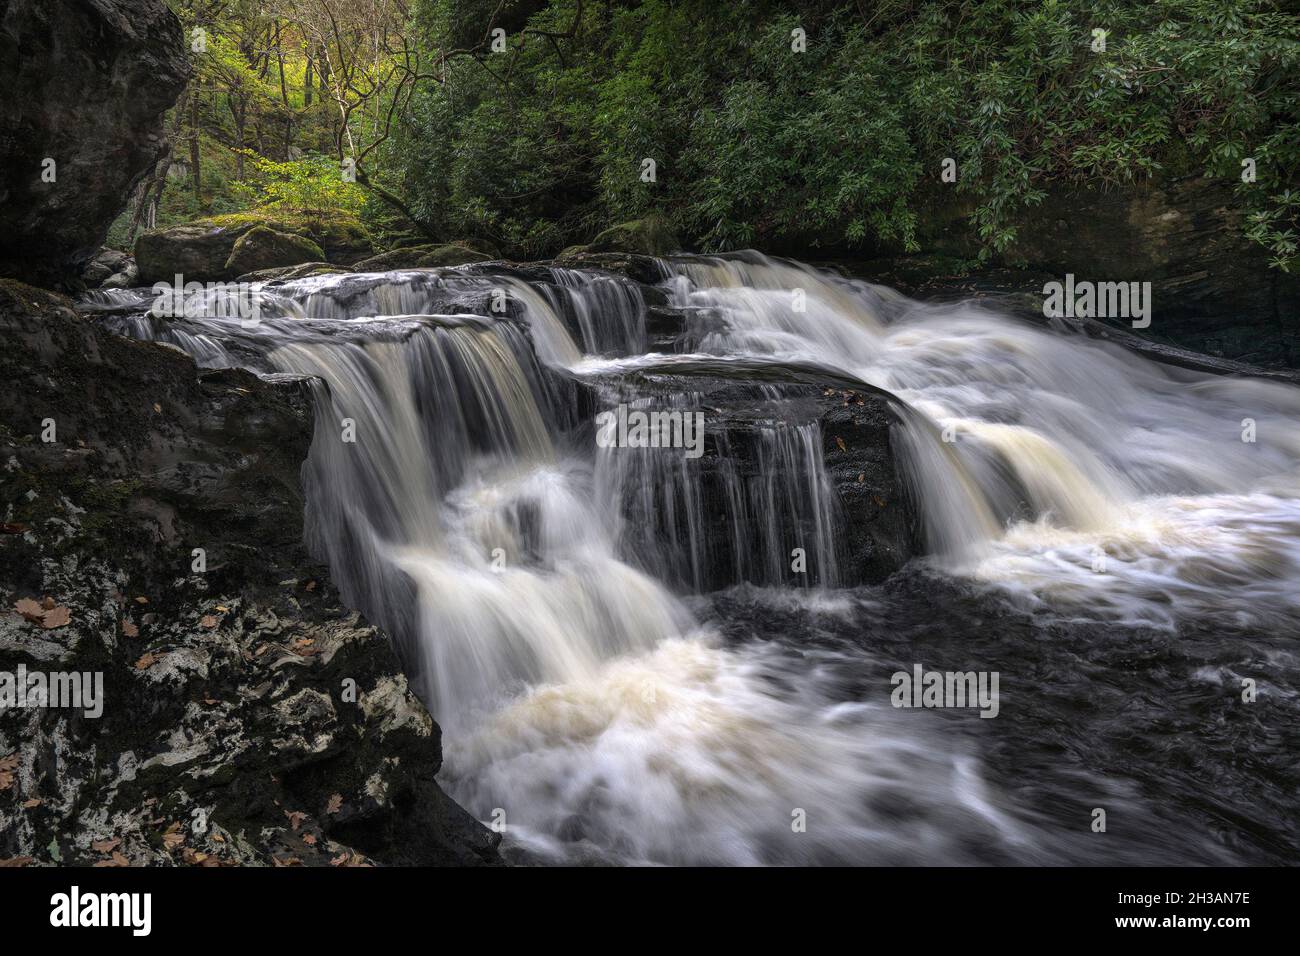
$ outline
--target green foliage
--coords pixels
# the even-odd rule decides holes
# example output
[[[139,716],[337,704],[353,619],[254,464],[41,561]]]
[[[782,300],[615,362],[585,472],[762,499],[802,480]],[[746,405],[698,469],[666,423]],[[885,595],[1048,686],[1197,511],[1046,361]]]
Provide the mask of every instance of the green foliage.
[[[1267,247],[1280,268],[1295,263],[1300,133],[1300,21],[1268,0],[1036,0],[829,2],[804,4],[798,14],[768,0],[650,0],[634,5],[582,3],[556,0],[522,21],[521,4],[513,4],[507,52],[449,58],[445,83],[424,84],[390,152],[413,210],[441,235],[489,237],[518,254],[548,253],[610,225],[655,211],[670,218],[685,237],[709,249],[744,245],[914,248],[920,207],[960,194],[986,256],[1013,248],[1017,218],[1061,184],[1121,184],[1155,176],[1197,173],[1236,184],[1251,237]],[[468,17],[452,0],[423,0],[415,9],[417,32],[430,53],[485,33],[483,17]],[[938,180],[943,158],[955,159],[959,174],[955,188]],[[1258,181],[1241,183],[1241,160],[1256,159]],[[791,51],[792,29],[806,30],[807,52]],[[644,158],[656,160],[656,183],[639,178]],[[1105,51],[1093,49],[1096,28],[1107,30]]]
[[[259,156],[250,150],[245,150],[253,174],[252,179],[234,185],[235,194],[243,197],[252,205],[295,211],[317,216],[340,214],[357,216],[366,202],[366,195],[360,187],[344,179],[340,164],[330,158],[317,155],[294,161],[278,162]]]

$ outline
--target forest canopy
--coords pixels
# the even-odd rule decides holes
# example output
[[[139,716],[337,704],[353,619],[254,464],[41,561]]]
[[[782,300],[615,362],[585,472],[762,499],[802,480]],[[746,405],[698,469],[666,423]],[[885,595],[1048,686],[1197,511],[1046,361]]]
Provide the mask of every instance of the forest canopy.
[[[168,121],[174,151],[144,183],[113,235],[122,244],[145,225],[274,207],[316,217],[360,218],[382,245],[423,237],[444,241],[480,238],[517,257],[547,256],[619,222],[657,214],[694,247],[916,248],[919,225],[950,160],[968,228],[989,256],[1013,246],[1017,218],[1062,184],[1124,184],[1191,173],[1219,178],[1235,187],[1248,233],[1280,268],[1295,268],[1300,204],[1300,19],[1287,3],[1252,0],[885,2],[813,2],[794,6],[765,0],[605,2],[586,0],[169,0],[185,27],[196,75]]]

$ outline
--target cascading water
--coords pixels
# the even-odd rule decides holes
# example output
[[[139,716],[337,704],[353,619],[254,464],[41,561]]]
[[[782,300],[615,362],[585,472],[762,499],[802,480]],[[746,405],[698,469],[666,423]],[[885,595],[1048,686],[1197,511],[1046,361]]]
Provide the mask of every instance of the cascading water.
[[[237,364],[318,378],[316,432],[305,474],[310,544],[328,562],[344,597],[393,634],[413,681],[446,731],[445,779],[454,796],[484,819],[504,810],[510,846],[539,859],[606,862],[735,863],[1217,862],[1235,859],[1232,841],[1146,839],[1105,846],[1061,825],[1062,807],[1105,800],[1136,828],[1158,835],[1166,822],[1127,778],[1065,769],[1032,789],[988,781],[1010,759],[976,720],[891,708],[886,676],[966,626],[971,651],[1003,661],[1006,624],[979,625],[978,618],[1010,600],[1007,620],[1053,621],[1091,639],[1090,626],[1130,627],[1144,639],[1205,621],[1245,633],[1297,633],[1300,610],[1300,389],[1157,367],[1114,346],[1063,336],[969,306],[925,307],[886,290],[749,253],[729,258],[684,258],[662,263],[667,302],[690,316],[692,355],[647,354],[647,301],[637,286],[610,275],[538,267],[316,277],[261,288],[263,320],[254,325],[205,315],[166,321],[139,315],[146,298],[131,292],[93,303],[117,331],[180,345],[205,365]],[[711,431],[698,459],[675,448],[597,447],[589,419],[603,408],[698,410],[710,403],[681,374],[706,355],[721,365],[818,367],[898,396],[896,441],[932,555],[891,588],[838,590],[842,520],[817,429],[777,387],[756,385],[743,427]],[[1070,720],[1054,694],[1012,689],[1039,729]],[[791,588],[790,552],[806,547],[814,590]],[[935,592],[978,603],[957,621],[931,602]],[[1040,643],[1025,642],[1019,664],[1052,671]],[[1294,687],[1293,649],[1261,648],[1288,668],[1276,687]],[[1228,661],[1196,671],[1209,684],[1235,672]],[[1259,442],[1240,441],[1241,419],[1253,418]],[[1050,730],[1032,745],[1061,748]],[[720,596],[691,595],[746,581]]]

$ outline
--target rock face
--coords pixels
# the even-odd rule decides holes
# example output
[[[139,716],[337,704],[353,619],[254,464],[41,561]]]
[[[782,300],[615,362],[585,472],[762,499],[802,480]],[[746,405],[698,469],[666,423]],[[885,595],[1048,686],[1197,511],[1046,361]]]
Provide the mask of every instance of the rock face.
[[[434,778],[441,760],[439,729],[408,688],[386,636],[341,605],[323,569],[304,554],[300,469],[311,435],[311,386],[301,379],[267,382],[237,369],[199,373],[189,357],[169,347],[117,337],[76,316],[64,298],[8,281],[0,283],[0,374],[10,385],[0,395],[0,669],[102,673],[103,715],[87,717],[81,709],[14,708],[0,718],[0,759],[13,767],[0,776],[0,858],[39,863],[223,864],[495,863],[495,837],[442,794]]]
[[[133,187],[165,150],[161,121],[184,87],[190,73],[179,22],[161,0],[9,0],[0,17],[0,166],[5,170],[0,205],[0,274],[49,285],[75,284],[84,264],[95,254]]]
[[[669,371],[649,371],[598,387],[592,408],[609,409],[620,403],[658,409],[678,409],[703,415],[702,451],[694,460],[678,448],[648,449],[622,448],[610,452],[609,473],[622,475],[626,547],[656,575],[685,591],[708,592],[745,582],[763,585],[852,585],[881,582],[918,553],[913,508],[898,475],[891,430],[897,419],[889,396],[819,369],[767,365],[759,371],[704,361],[672,364]],[[791,553],[803,548],[806,569],[794,570]]]

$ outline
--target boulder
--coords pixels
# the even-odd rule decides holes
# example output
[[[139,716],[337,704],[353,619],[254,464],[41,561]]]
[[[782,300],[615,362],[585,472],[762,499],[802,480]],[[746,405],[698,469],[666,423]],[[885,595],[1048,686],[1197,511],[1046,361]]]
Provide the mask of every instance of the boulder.
[[[128,254],[120,251],[107,248],[103,248],[92,258],[83,271],[81,278],[88,288],[96,288],[102,286],[106,280],[118,273],[125,271],[128,265],[133,265],[133,258]]]
[[[676,237],[664,220],[657,216],[648,216],[641,219],[613,226],[598,234],[589,245],[587,251],[598,253],[625,253],[649,256],[661,256],[680,251],[681,247]]]
[[[222,281],[233,278],[227,267],[236,242],[247,232],[254,228],[255,223],[244,223],[226,226],[206,221],[174,226],[144,232],[136,239],[135,256],[141,284],[148,285],[161,281],[172,281],[177,274],[186,282]]]
[[[274,267],[292,266],[311,261],[325,261],[333,265],[349,266],[371,252],[369,234],[358,221],[345,217],[326,219],[283,211],[254,210],[246,212],[222,215],[141,233],[136,241],[135,254],[142,284],[171,280],[178,272],[188,281],[229,281],[244,273]],[[230,262],[236,243],[252,230],[260,228],[308,242],[300,246],[278,241],[276,247],[285,257],[275,263],[254,263],[251,253],[242,261]],[[262,248],[267,238],[260,234],[254,248]]]
[[[77,285],[83,267],[101,246],[109,228],[142,177],[150,171],[167,148],[162,129],[163,115],[174,103],[191,75],[180,23],[163,0],[98,0],[76,3],[41,0],[10,0],[0,13],[0,130],[0,166],[6,171],[0,189],[0,274],[49,285]]]
[[[112,275],[101,284],[101,288],[108,289],[123,289],[132,288],[139,285],[139,272],[133,259],[128,261],[122,270]]]
[[[300,265],[304,263],[322,261],[326,255],[318,244],[301,236],[278,231],[266,226],[255,226],[237,239],[224,266],[224,274],[231,276],[238,276],[252,271]]]

